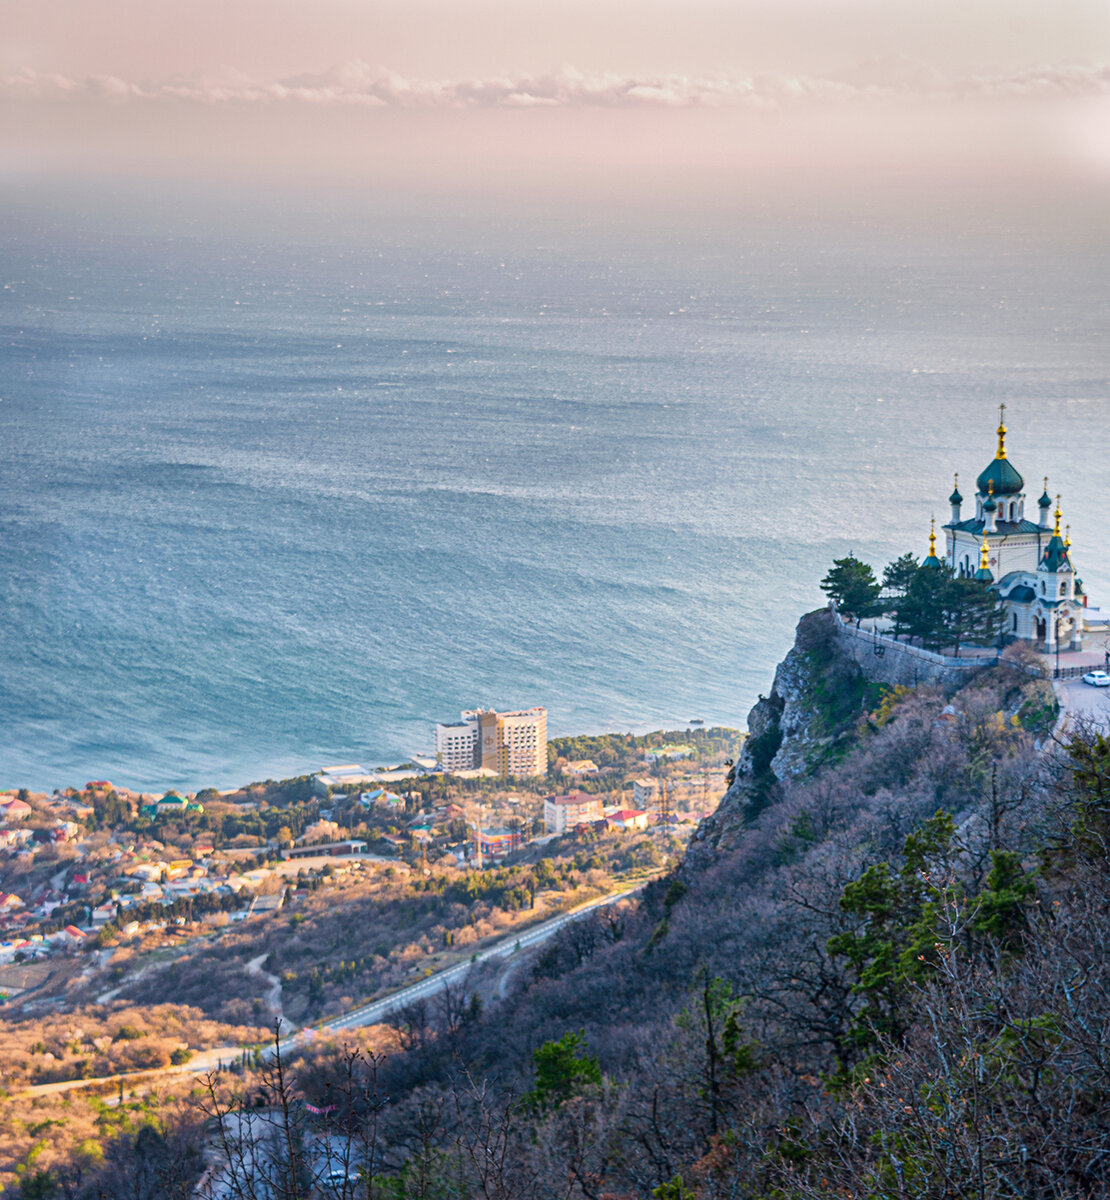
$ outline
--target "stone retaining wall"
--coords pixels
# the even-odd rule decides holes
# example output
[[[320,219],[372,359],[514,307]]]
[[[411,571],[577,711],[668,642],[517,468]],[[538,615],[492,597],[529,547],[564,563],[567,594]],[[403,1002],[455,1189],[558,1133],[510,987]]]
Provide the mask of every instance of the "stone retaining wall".
[[[880,683],[913,687],[922,684],[939,684],[946,687],[960,686],[975,672],[998,661],[996,656],[960,659],[937,654],[899,641],[889,636],[841,622],[838,623],[837,636],[843,650],[857,662],[867,678]]]

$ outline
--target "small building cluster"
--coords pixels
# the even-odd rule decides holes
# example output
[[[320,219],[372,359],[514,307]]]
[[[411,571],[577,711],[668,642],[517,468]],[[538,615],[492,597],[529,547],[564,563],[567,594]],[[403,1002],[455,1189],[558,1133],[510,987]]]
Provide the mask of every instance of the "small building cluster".
[[[652,815],[647,811],[638,809],[606,808],[601,798],[577,790],[566,794],[547,796],[544,801],[544,824],[546,834],[560,835],[588,828],[633,831],[646,830]]]

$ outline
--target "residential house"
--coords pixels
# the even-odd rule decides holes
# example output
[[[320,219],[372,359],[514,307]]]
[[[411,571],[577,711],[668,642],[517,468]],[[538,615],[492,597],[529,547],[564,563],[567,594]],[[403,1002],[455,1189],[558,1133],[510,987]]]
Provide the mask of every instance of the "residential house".
[[[544,820],[546,833],[563,834],[581,824],[589,824],[605,818],[601,798],[579,791],[575,791],[562,795],[547,796],[544,801]]]
[[[645,811],[630,809],[622,809],[607,815],[607,819],[610,826],[628,831],[637,831],[646,829],[648,825],[649,813]]]
[[[657,789],[656,780],[649,778],[643,778],[633,781],[633,797],[634,805],[638,808],[647,808],[653,803]]]
[[[17,797],[13,797],[0,802],[0,818],[11,821],[20,821],[30,816],[33,812],[32,806]]]
[[[472,839],[476,849],[484,858],[494,858],[506,855],[519,848],[523,843],[523,837],[519,831],[504,829],[491,829],[472,832]]]
[[[56,939],[63,944],[72,949],[76,949],[83,948],[87,942],[88,936],[85,932],[73,925],[67,925]]]

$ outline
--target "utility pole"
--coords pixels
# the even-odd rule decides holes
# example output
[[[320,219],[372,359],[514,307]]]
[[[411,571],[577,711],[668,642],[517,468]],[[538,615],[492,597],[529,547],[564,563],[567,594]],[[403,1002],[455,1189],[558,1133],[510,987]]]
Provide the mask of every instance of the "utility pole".
[[[660,777],[660,790],[659,803],[660,823],[666,825],[669,814],[669,808],[666,776],[661,774]]]

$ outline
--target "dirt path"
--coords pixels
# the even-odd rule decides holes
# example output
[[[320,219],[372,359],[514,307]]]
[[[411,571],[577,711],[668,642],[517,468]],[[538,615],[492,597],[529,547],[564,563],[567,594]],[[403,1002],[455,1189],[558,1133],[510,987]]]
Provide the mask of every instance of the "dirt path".
[[[507,999],[509,983],[512,975],[519,966],[521,961],[520,959],[513,959],[506,967],[501,974],[498,985],[498,998],[503,1001]]]

